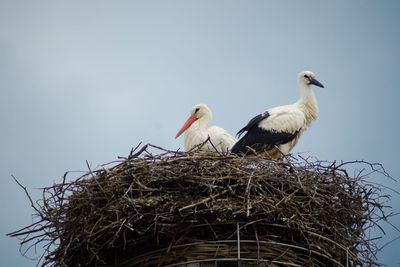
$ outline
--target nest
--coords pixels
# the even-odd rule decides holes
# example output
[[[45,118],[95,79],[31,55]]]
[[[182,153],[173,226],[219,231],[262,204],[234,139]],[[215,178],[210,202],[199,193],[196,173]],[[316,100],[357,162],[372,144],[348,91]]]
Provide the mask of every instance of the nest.
[[[43,189],[43,199],[36,204],[31,201],[38,219],[35,223],[9,235],[23,238],[22,244],[44,244],[45,252],[39,262],[44,266],[187,266],[193,263],[203,264],[210,263],[222,266],[224,262],[234,261],[246,266],[372,266],[377,264],[375,260],[376,246],[367,236],[368,229],[384,217],[380,188],[364,182],[361,173],[351,178],[345,170],[346,165],[355,163],[329,163],[309,159],[289,157],[279,163],[260,156],[239,157],[232,155],[198,154],[169,151],[147,144],[138,151],[132,151],[129,156],[95,171],[90,171],[76,180],[67,182],[66,175],[61,183]],[[381,171],[381,166],[358,161],[376,171]],[[155,148],[159,149],[157,154],[148,152]]]

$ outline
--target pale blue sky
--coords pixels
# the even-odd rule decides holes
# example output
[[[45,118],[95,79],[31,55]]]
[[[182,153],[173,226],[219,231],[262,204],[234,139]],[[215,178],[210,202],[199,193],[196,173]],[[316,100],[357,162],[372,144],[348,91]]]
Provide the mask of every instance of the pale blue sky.
[[[0,224],[0,257],[4,266],[34,266],[36,263],[19,256],[17,240],[5,237],[6,233],[30,223],[32,211],[23,193],[9,177],[13,173],[38,199],[40,191],[34,189],[56,183],[67,170],[85,170],[86,159],[94,166],[114,160],[119,155],[125,155],[140,141],[174,149],[182,146],[182,139],[173,139],[194,104],[201,102],[207,103],[213,111],[215,124],[235,133],[255,115],[273,106],[291,103],[297,100],[297,72],[304,70],[313,70],[326,89],[315,88],[320,108],[320,118],[301,139],[293,152],[307,152],[323,160],[365,160],[382,163],[393,176],[400,177],[399,154],[400,109],[399,105],[400,51],[400,2],[387,0],[279,1],[184,0],[178,1],[123,1],[93,0],[83,1],[40,1],[0,0],[0,202],[2,214]],[[390,266],[399,266],[399,240],[385,248],[378,258]],[[372,176],[378,182],[400,191],[400,184]],[[382,243],[400,235],[386,225],[387,234]],[[400,196],[394,196],[391,205],[400,212]],[[391,221],[399,227],[399,215]]]

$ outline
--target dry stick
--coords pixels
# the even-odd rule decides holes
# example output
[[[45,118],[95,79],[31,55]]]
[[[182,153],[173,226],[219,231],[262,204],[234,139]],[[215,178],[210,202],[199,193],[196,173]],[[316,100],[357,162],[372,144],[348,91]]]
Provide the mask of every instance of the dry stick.
[[[236,224],[237,228],[237,255],[239,262],[241,258],[241,247],[240,236],[240,232],[239,223]]]
[[[189,209],[205,203],[218,197],[230,191],[231,190],[227,189],[223,191],[210,196],[200,201],[189,205],[181,208],[177,211],[181,212],[187,209]]]
[[[31,229],[33,227],[45,221],[46,220],[42,218],[41,220],[33,223],[16,231],[8,233],[6,235],[11,237],[15,237],[23,235],[25,235],[33,233],[44,230],[46,228],[44,227],[43,227],[35,229]],[[29,229],[30,230],[25,231],[23,231],[27,229]]]
[[[261,258],[260,253],[260,245],[258,235],[257,227],[253,224],[252,226],[254,230],[256,240],[257,244],[257,261]]]
[[[187,152],[188,153],[197,152],[195,151],[200,151],[202,147],[208,143],[210,143],[213,148],[217,154],[221,157],[225,156],[220,152],[218,150],[212,142],[210,138],[210,136],[208,136],[206,140],[203,142],[197,145],[196,145]]]
[[[218,150],[214,145],[212,141],[211,142],[211,138],[209,134],[208,137],[206,141],[204,142],[209,142],[215,151],[217,153],[221,156],[222,156],[224,155],[220,152]]]
[[[37,214],[43,218],[44,215],[42,213],[35,205],[31,197],[28,192],[26,187],[21,184],[16,178],[14,175],[11,175],[11,176],[18,185],[23,189],[25,193],[28,198],[32,208],[37,212]]]
[[[206,220],[206,223],[209,227],[213,234],[216,240],[217,238],[218,240],[218,235],[217,234],[214,230],[209,222],[204,218],[203,219],[205,222]]]
[[[253,173],[251,173],[249,178],[248,179],[247,185],[246,188],[245,193],[247,204],[247,211],[246,213],[248,218],[250,214],[251,203],[250,202],[250,186],[251,180],[253,176]]]
[[[148,145],[147,143],[146,145],[142,147],[139,151],[131,156],[131,158],[137,158],[139,156],[147,149]]]
[[[63,189],[66,184],[66,179],[69,172],[65,172],[64,176],[63,174],[63,179],[61,184],[59,188],[58,189],[58,194],[56,192],[56,195],[61,195],[60,194],[62,195],[58,198],[60,202],[60,206],[63,206],[65,198],[65,191],[63,191]],[[43,199],[45,199],[44,196]]]
[[[177,155],[179,154],[180,155],[186,155],[186,153],[178,150],[176,151],[165,149],[159,146],[158,146],[152,144],[148,144],[148,146],[158,149],[165,152]]]
[[[140,146],[142,143],[143,142],[139,142],[139,144],[134,148],[132,148],[128,157],[129,158],[135,157],[133,155],[133,154]]]

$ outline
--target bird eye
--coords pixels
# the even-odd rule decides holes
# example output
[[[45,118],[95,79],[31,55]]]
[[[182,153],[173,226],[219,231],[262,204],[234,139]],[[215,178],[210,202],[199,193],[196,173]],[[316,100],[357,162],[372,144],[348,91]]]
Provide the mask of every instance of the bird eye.
[[[305,78],[309,78],[307,74],[304,75]]]
[[[196,114],[200,109],[201,108],[196,108],[195,111]]]

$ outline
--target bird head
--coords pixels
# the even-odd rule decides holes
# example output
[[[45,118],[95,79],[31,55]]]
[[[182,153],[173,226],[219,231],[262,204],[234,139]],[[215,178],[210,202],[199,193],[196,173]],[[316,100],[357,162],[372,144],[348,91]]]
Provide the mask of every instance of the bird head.
[[[212,115],[211,111],[207,105],[203,104],[197,104],[192,108],[191,112],[191,116],[195,116],[198,120],[199,119],[206,116],[208,117],[212,117]]]
[[[298,76],[299,82],[301,84],[303,84],[307,86],[313,85],[324,88],[324,87],[317,79],[316,81],[315,75],[313,72],[309,71],[302,71],[304,72],[300,72]]]
[[[207,120],[207,121],[211,120],[212,116],[212,113],[208,106],[204,104],[196,104],[192,109],[189,117],[177,134],[176,133],[175,139],[177,138],[183,133],[196,121],[203,118]]]

